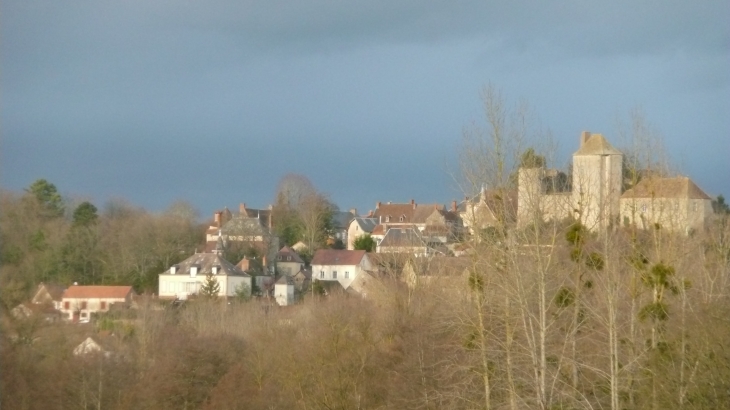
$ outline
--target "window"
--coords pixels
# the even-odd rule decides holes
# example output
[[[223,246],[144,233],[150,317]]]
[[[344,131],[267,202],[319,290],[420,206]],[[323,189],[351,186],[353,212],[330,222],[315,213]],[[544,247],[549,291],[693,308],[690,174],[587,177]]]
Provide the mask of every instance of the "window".
[[[693,202],[692,210],[695,211],[697,211],[697,202]]]
[[[70,309],[70,302],[67,301],[63,303],[65,311]]]
[[[333,271],[332,274],[332,279],[337,279],[337,271]]]
[[[349,271],[345,271],[345,279],[349,279]]]
[[[101,310],[105,310],[107,307],[107,302],[105,301],[101,301],[100,304],[100,308]]]
[[[85,318],[87,317],[87,313],[85,312],[81,312],[80,315],[81,318]]]
[[[641,212],[644,213],[647,211],[647,206],[646,204],[642,204],[641,208]]]
[[[404,216],[401,216],[399,219],[400,222],[403,222],[404,220]]]
[[[86,301],[82,301],[80,307],[83,311],[83,309],[87,309],[87,303]]]
[[[321,278],[323,279],[325,275],[325,273],[323,269],[321,272],[320,270],[320,278]]]

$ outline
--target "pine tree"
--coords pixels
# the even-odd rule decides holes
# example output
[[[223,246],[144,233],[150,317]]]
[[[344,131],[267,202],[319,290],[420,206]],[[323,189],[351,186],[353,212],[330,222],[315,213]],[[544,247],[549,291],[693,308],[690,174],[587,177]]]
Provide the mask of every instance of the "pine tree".
[[[200,295],[206,298],[211,299],[217,298],[219,294],[220,290],[220,286],[218,282],[210,272],[206,277],[205,281],[200,291]]]

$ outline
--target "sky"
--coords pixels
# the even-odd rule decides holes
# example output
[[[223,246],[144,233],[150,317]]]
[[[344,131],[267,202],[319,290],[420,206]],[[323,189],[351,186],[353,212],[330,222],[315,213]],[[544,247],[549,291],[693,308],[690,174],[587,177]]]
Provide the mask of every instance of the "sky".
[[[265,207],[273,201],[278,181],[289,172],[305,175],[343,209],[357,208],[362,215],[380,202],[448,203],[465,195],[456,182],[463,130],[486,126],[481,93],[488,84],[499,90],[509,108],[526,100],[533,125],[551,136],[556,166],[566,166],[583,130],[600,133],[621,149],[620,129],[637,109],[661,138],[666,152],[682,175],[688,175],[711,196],[730,193],[730,4],[725,0],[616,0],[611,2],[578,0],[529,1],[311,0],[126,0],[4,0],[0,6],[0,188],[20,191],[41,177],[51,181],[65,196],[90,200],[100,207],[111,198],[121,198],[152,211],[162,211],[177,200],[187,200],[205,216],[222,207]]]

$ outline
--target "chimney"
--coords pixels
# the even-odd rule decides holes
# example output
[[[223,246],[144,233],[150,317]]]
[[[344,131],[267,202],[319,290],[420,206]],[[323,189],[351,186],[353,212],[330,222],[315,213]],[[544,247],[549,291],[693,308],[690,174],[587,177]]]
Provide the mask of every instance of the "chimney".
[[[369,210],[368,217],[373,217],[373,211],[371,210]]]
[[[376,204],[376,210],[378,210],[380,208],[381,204],[381,203],[379,200]]]
[[[214,213],[214,220],[215,224],[219,229],[221,226],[221,219],[222,213],[221,211],[217,211],[215,212]]]
[[[348,211],[354,216],[355,216],[359,215],[357,214],[357,210],[356,208],[352,208]]]
[[[453,206],[451,208],[452,212],[457,212],[457,201],[455,200],[453,200],[451,205]]]
[[[414,199],[411,199],[411,205],[415,210],[416,206]]]
[[[248,258],[244,257],[238,264],[237,266],[244,272],[250,269],[250,263]]]
[[[588,140],[591,136],[591,133],[588,131],[583,131],[580,138],[580,146],[582,147]]]
[[[246,212],[245,207],[246,209],[245,203],[240,203],[239,208],[239,214],[242,216],[246,215]]]

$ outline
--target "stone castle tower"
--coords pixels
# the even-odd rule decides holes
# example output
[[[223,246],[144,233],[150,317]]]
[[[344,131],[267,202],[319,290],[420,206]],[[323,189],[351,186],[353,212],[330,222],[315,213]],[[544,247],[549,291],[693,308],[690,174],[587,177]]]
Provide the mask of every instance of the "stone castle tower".
[[[573,154],[572,192],[547,192],[546,183],[552,172],[543,168],[520,169],[518,176],[518,225],[526,226],[538,218],[544,220],[572,217],[580,221],[589,229],[593,231],[605,229],[613,222],[618,220],[620,209],[620,201],[622,185],[622,170],[623,154],[611,146],[602,135],[582,132],[579,149]]]
[[[574,216],[585,226],[591,230],[602,230],[606,228],[613,222],[617,222],[620,211],[620,199],[622,191],[622,170],[623,154],[610,145],[602,135],[583,132],[581,136],[581,146],[573,155],[573,165],[572,200]]]

